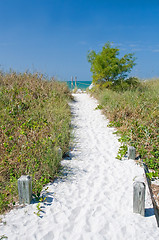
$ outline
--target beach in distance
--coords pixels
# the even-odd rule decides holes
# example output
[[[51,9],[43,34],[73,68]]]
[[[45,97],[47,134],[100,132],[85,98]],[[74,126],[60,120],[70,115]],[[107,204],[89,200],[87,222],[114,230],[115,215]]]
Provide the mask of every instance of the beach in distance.
[[[77,81],[77,88],[79,89],[86,90],[86,88],[87,88],[91,85],[92,81]],[[66,81],[66,82],[68,86],[70,90],[71,88],[71,81]],[[75,81],[73,81],[73,87],[72,87],[74,90],[75,86]]]

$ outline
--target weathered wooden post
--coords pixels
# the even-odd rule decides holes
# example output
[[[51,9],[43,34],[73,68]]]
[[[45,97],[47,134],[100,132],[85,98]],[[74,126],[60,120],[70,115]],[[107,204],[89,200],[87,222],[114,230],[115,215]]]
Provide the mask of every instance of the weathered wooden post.
[[[57,150],[59,158],[60,158],[61,161],[62,157],[62,149],[59,147]]]
[[[77,77],[75,75],[75,88],[77,88]]]
[[[134,213],[138,213],[142,215],[143,216],[145,216],[145,183],[143,182],[134,182],[133,187],[133,211]]]
[[[128,159],[130,159],[135,160],[136,156],[136,150],[133,146],[129,146],[128,149]]]
[[[18,180],[18,188],[19,198],[19,202],[20,204],[25,203],[31,204],[29,203],[31,203],[32,195],[32,180],[30,176],[26,175],[22,175]]]
[[[73,75],[71,78],[71,89],[73,89]]]

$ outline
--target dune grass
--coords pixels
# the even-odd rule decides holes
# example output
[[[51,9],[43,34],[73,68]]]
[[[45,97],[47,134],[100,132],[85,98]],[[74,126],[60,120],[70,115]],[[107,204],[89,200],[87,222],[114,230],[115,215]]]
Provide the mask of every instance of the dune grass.
[[[99,99],[100,105],[106,115],[110,120],[110,126],[115,126],[117,129],[121,137],[120,141],[124,144],[120,149],[118,157],[119,159],[124,154],[127,148],[127,144],[131,145],[136,147],[138,153],[148,166],[151,169],[155,170],[158,176],[159,168],[159,96],[158,98],[159,90],[159,78],[154,80],[148,80],[140,83],[136,89],[129,90],[115,91],[107,89],[103,90],[96,89],[93,94]]]
[[[47,81],[42,74],[32,74],[28,73],[20,74],[14,72],[10,73],[0,73],[0,157],[0,213],[1,213],[13,206],[17,200],[17,179],[22,175],[28,175],[32,176],[33,186],[33,193],[38,197],[43,186],[43,185],[54,179],[57,175],[60,167],[60,160],[57,152],[57,148],[60,147],[63,153],[68,151],[70,136],[70,120],[71,116],[68,101],[71,97],[70,93],[66,84],[57,82],[52,79],[51,81]]]

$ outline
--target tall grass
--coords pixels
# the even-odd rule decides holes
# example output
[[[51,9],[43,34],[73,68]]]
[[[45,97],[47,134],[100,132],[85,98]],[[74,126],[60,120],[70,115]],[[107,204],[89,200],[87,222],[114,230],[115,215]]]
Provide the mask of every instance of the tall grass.
[[[137,88],[132,90],[120,91],[114,91],[106,89],[104,90],[97,90],[93,93],[99,100],[107,117],[111,120],[110,125],[116,127],[121,137],[121,141],[126,144],[130,144],[137,148],[137,150],[142,159],[145,161],[149,168],[153,169],[159,172],[159,96],[159,79],[155,79],[157,80],[152,80],[141,82]]]
[[[1,214],[5,210],[14,205],[17,198],[17,179],[22,175],[31,175],[33,182],[33,191],[35,195],[39,195],[43,185],[56,177],[60,166],[60,162],[59,155],[57,153],[57,147],[61,147],[63,153],[67,152],[70,138],[70,109],[68,105],[68,101],[70,98],[70,93],[66,85],[55,81],[54,80],[48,81],[40,74],[18,74],[13,72],[9,74],[0,73],[0,157],[0,210]]]

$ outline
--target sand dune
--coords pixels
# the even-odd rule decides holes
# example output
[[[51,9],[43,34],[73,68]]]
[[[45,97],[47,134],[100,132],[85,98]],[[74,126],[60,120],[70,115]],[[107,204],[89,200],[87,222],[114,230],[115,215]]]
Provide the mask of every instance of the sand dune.
[[[97,101],[91,98],[86,94],[74,94],[75,102],[71,103],[72,113],[73,114],[72,123],[74,127],[74,141],[72,150],[70,152],[70,156],[66,158],[62,161],[63,169],[63,176],[52,183],[48,184],[48,189],[42,193],[47,196],[47,202],[41,204],[40,218],[33,212],[37,212],[37,204],[32,204],[20,209],[15,209],[3,217],[3,223],[0,224],[0,235],[6,236],[11,240],[106,240],[155,240],[159,239],[159,232],[154,214],[149,192],[146,185],[146,217],[133,213],[133,181],[138,178],[145,180],[143,169],[137,165],[133,160],[121,161],[116,159],[119,146],[117,136],[113,134],[113,129],[107,127],[108,121],[102,114],[100,110],[95,110],[97,105]]]

